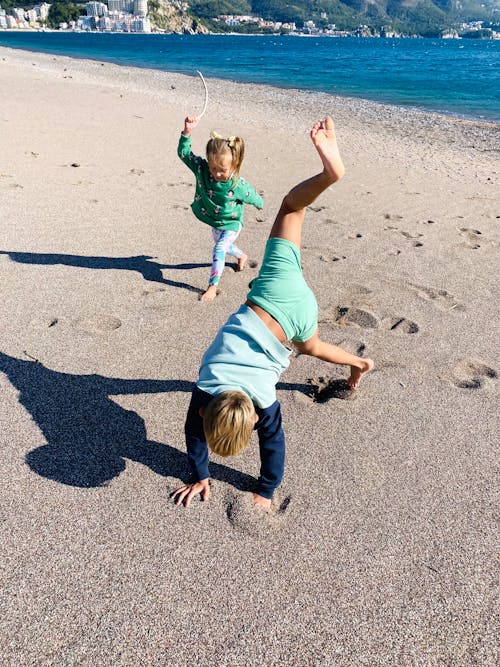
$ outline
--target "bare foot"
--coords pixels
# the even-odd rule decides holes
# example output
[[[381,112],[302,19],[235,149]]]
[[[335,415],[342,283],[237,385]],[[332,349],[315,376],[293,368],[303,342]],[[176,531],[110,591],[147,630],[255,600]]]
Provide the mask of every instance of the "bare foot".
[[[248,259],[248,257],[246,254],[242,254],[242,256],[238,258],[237,263],[237,270],[238,272],[243,270],[244,269]]]
[[[333,119],[327,116],[323,121],[317,121],[311,129],[310,135],[314,145],[323,163],[324,168],[334,183],[343,177],[345,170],[342,159],[339,153]]]
[[[348,380],[348,384],[351,389],[357,389],[363,376],[369,372],[374,368],[374,361],[368,358],[362,360],[362,366],[359,368],[351,365],[351,374]]]
[[[253,493],[253,503],[254,507],[257,507],[265,509],[270,509],[271,505],[271,499],[268,499],[261,496],[255,493]]]
[[[200,300],[206,302],[210,302],[214,300],[216,298],[217,294],[217,288],[215,285],[211,285],[201,297]]]

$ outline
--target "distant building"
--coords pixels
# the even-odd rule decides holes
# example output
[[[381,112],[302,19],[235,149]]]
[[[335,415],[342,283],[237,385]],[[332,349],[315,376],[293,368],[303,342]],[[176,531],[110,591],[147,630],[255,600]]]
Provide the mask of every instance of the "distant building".
[[[108,0],[109,11],[118,12],[125,12],[132,13],[134,10],[134,0]]]
[[[42,20],[46,20],[48,17],[49,10],[51,5],[47,3],[43,2],[43,3],[33,6],[35,7],[33,8],[36,12],[38,17]]]
[[[150,19],[146,17],[137,17],[133,23],[132,28],[134,32],[151,33],[151,28]]]
[[[143,18],[147,16],[148,10],[148,4],[147,0],[134,0],[134,14],[139,17]]]
[[[87,16],[95,17],[99,17],[106,16],[108,12],[108,7],[104,3],[96,1],[91,1],[86,4],[86,8]]]

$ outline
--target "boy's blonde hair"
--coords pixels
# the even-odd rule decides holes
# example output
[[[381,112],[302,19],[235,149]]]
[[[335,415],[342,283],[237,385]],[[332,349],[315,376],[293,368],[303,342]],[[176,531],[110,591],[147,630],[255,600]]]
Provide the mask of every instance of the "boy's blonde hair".
[[[244,393],[240,391],[229,390],[217,395],[207,406],[203,418],[203,425],[206,439],[209,449],[219,455],[225,457],[237,454],[247,446],[256,420],[255,408],[250,398]]]
[[[209,161],[225,154],[231,153],[233,171],[232,178],[235,185],[237,184],[239,177],[239,172],[243,161],[245,148],[244,141],[241,137],[233,136],[224,138],[212,130],[210,139],[207,144],[206,151],[207,160]]]

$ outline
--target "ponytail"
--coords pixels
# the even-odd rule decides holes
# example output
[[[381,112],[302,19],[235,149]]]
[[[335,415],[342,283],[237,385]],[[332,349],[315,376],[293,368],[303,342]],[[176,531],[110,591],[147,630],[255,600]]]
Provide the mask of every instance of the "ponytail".
[[[232,178],[235,185],[238,183],[240,169],[243,161],[245,148],[244,141],[241,137],[233,136],[224,138],[213,130],[210,139],[208,142],[206,148],[207,159],[213,158],[231,151],[233,172]]]

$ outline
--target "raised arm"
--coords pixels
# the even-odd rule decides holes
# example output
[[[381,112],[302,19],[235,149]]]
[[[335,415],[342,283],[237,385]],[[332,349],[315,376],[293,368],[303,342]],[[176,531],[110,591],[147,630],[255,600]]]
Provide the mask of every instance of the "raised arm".
[[[259,210],[263,208],[264,204],[262,196],[256,192],[256,191],[245,179],[240,177],[238,181],[237,190],[235,194],[235,198],[243,202],[254,206]]]
[[[188,167],[192,171],[196,173],[200,158],[192,153],[191,148],[191,132],[199,124],[199,119],[195,116],[189,116],[185,118],[184,124],[184,128],[180,136],[178,146],[178,156]]]

